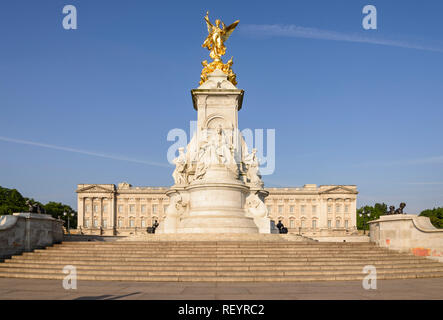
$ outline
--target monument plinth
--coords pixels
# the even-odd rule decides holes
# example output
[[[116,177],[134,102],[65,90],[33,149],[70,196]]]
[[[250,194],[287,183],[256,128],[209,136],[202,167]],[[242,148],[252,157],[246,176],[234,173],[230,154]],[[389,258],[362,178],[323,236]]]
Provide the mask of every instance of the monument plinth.
[[[209,34],[203,45],[211,51],[210,57],[215,60],[209,64],[205,61],[202,63],[204,67],[199,88],[191,90],[194,108],[197,112],[197,129],[186,149],[180,147],[179,155],[174,161],[176,168],[173,174],[175,183],[167,193],[171,200],[164,218],[156,232],[160,233],[278,233],[274,226],[272,228],[267,209],[263,202],[268,193],[264,190],[255,149],[249,154],[247,146],[238,128],[238,112],[242,106],[244,91],[236,87],[236,76],[231,69],[232,59],[225,64],[220,60],[226,49],[224,43],[237,25],[238,21],[220,30],[218,19],[215,26],[211,24],[207,15],[206,18]]]

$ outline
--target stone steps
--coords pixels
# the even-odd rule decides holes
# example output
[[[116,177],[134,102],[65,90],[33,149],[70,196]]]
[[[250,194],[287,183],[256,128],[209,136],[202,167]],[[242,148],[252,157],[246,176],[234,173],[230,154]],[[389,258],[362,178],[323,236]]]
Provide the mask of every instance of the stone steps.
[[[325,243],[281,240],[279,241],[160,241],[68,242],[16,256],[0,264],[0,277],[21,278],[62,279],[67,276],[61,271],[67,265],[74,265],[77,269],[78,280],[153,281],[306,281],[339,280],[362,280],[366,275],[362,270],[367,264],[376,266],[378,279],[397,279],[427,277],[443,277],[443,264],[423,258],[379,248],[370,243]]]
[[[125,275],[121,276],[78,275],[77,279],[80,281],[128,281],[151,282],[221,282],[284,282],[313,281],[342,281],[349,280],[362,281],[364,275],[360,274],[350,275],[345,274],[335,275],[282,276],[247,276],[241,277],[229,276],[225,277],[219,276],[147,276],[129,276]],[[443,277],[443,272],[413,272],[411,273],[403,273],[377,274],[377,280],[392,279],[430,278],[437,277]],[[0,277],[15,278],[44,279],[56,279],[61,280],[65,278],[66,274],[60,274],[16,273],[6,273],[0,273]]]
[[[380,257],[347,257],[339,258],[317,257],[293,257],[281,259],[265,258],[234,258],[212,257],[208,257],[196,258],[190,257],[182,259],[176,258],[164,258],[142,257],[138,258],[124,257],[118,257],[114,258],[110,257],[104,257],[99,259],[98,257],[86,257],[82,256],[78,257],[71,257],[67,256],[63,257],[56,257],[51,258],[52,261],[62,261],[66,262],[73,261],[83,261],[91,263],[103,261],[110,261],[126,263],[131,262],[146,262],[171,263],[183,261],[190,263],[202,263],[206,262],[219,263],[279,263],[279,264],[287,262],[318,262],[325,263],[329,262],[333,263],[337,262],[337,263],[341,262],[345,263],[353,261],[359,261],[363,263],[374,261],[391,261],[394,259],[388,256]],[[16,261],[21,261],[25,260],[34,261],[45,261],[49,259],[45,257],[41,259],[31,256],[25,256],[17,257],[15,256],[11,258]],[[399,257],[394,260],[401,261],[405,260],[410,261],[420,261],[423,259],[419,257]]]
[[[170,270],[200,270],[204,271],[217,270],[223,271],[232,270],[242,271],[251,270],[259,270],[263,271],[270,270],[298,270],[302,271],[309,270],[338,270],[353,269],[360,270],[360,263],[356,264],[336,265],[338,264],[322,265],[315,265],[295,264],[281,265],[277,264],[257,265],[246,264],[238,265],[211,264],[203,265],[192,265],[179,264],[171,265],[139,264],[132,264],[127,266],[120,263],[106,264],[97,262],[92,265],[86,264],[75,264],[78,270],[95,270],[98,268],[104,268],[108,270],[134,270],[139,271]],[[22,262],[9,261],[0,265],[0,269],[5,268],[29,268],[60,269],[67,265],[64,263],[46,263],[42,262],[38,263],[33,261],[28,263]],[[401,267],[403,269],[409,268],[436,267],[442,267],[440,263],[436,262],[431,262],[425,265],[419,262],[401,262],[391,263],[374,263],[371,265],[385,269]]]
[[[230,276],[248,276],[253,272],[255,276],[267,276],[271,277],[275,276],[326,275],[336,275],[347,274],[362,275],[362,268],[355,268],[353,269],[330,270],[241,270],[113,270],[91,269],[77,269],[77,273],[83,275],[136,276],[221,276],[225,277]],[[399,273],[424,272],[440,272],[443,274],[443,266],[431,266],[425,267],[416,266],[415,268],[406,267],[400,271],[396,268],[377,268],[377,274]],[[62,269],[47,268],[30,268],[2,267],[0,270],[7,273],[20,273],[63,274]]]
[[[423,265],[435,263],[434,261],[417,258],[408,259],[406,256],[401,259],[369,259],[342,260],[338,259],[334,260],[329,260],[319,259],[313,260],[301,259],[289,261],[238,261],[209,261],[205,260],[197,261],[184,261],[182,260],[168,261],[161,260],[157,261],[147,260],[129,261],[120,259],[81,260],[65,259],[57,259],[49,260],[45,259],[39,260],[35,259],[21,259],[17,258],[8,260],[2,265],[11,263],[34,264],[44,264],[65,265],[72,264],[79,265],[86,264],[90,265],[107,266],[125,265],[130,262],[131,266],[182,266],[233,266],[251,266],[249,267],[262,266],[274,267],[283,266],[330,266],[353,265],[387,265],[418,264]]]

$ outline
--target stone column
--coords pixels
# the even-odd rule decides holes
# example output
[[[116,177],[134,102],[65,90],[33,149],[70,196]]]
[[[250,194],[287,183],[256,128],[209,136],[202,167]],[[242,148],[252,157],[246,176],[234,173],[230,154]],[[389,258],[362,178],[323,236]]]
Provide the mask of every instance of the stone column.
[[[83,228],[84,224],[84,216],[85,212],[84,207],[85,199],[83,196],[79,195],[78,197],[77,210],[78,208],[77,219],[77,229]]]
[[[349,209],[350,215],[350,226],[348,227],[356,229],[357,228],[357,224],[356,201],[356,197],[355,199],[351,198],[350,201],[350,205]]]
[[[113,235],[115,235],[115,231],[117,227],[116,222],[116,211],[117,213],[116,206],[116,197],[115,195],[111,195],[109,202],[110,212],[110,218],[109,225],[110,227],[113,231]]]

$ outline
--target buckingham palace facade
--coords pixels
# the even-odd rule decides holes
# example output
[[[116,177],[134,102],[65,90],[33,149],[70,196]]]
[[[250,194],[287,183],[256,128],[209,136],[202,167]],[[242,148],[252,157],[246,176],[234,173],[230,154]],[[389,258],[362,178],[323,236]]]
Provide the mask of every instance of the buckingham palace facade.
[[[117,235],[127,236],[126,235],[147,233],[147,228],[151,226],[155,220],[159,222],[163,220],[170,199],[166,196],[167,187],[134,187],[127,183],[121,183],[117,186],[113,184],[79,184],[76,191],[78,196],[78,231],[84,234]],[[277,223],[280,219],[290,233],[299,233],[304,235],[321,236],[347,235],[356,233],[356,200],[358,192],[356,185],[323,185],[307,184],[302,187],[288,188],[266,188],[270,195],[264,200],[271,219]]]

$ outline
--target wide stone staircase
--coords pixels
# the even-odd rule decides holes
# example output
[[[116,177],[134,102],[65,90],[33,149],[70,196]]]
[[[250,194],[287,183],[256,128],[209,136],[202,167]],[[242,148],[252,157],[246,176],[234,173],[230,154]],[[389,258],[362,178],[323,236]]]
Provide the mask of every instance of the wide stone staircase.
[[[260,240],[239,241],[235,240],[205,241],[194,240],[190,241],[118,241],[64,242],[45,249],[40,249],[14,256],[0,264],[0,277],[52,279],[62,279],[67,276],[63,272],[63,268],[68,265],[76,266],[78,280],[154,281],[310,281],[333,280],[362,280],[367,274],[362,272],[365,266],[372,265],[376,267],[377,279],[393,279],[435,277],[443,277],[443,264],[429,259],[382,249],[371,243],[331,243],[308,241],[301,239],[290,241],[284,238],[278,239],[270,237]]]

